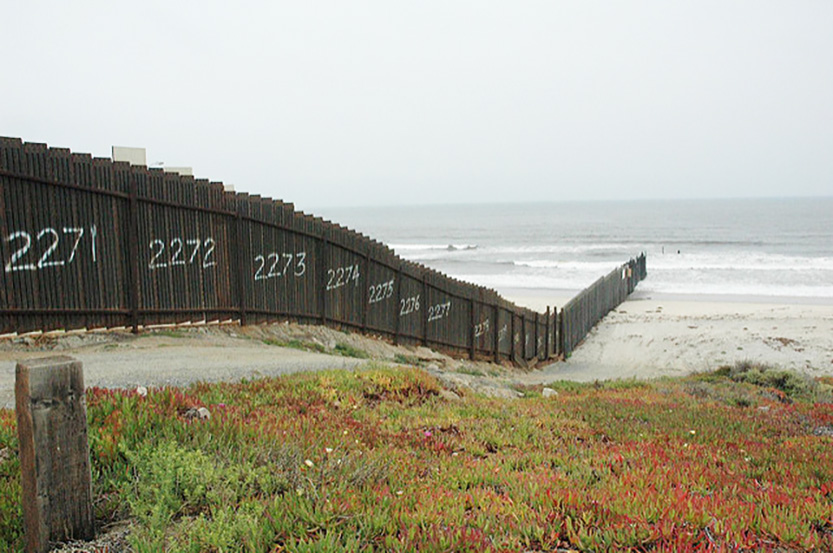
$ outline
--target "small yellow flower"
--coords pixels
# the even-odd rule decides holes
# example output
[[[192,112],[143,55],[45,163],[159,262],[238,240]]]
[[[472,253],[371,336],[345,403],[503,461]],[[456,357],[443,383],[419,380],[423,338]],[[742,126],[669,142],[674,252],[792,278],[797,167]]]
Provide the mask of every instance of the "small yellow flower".
[[[306,459],[304,462],[306,466],[311,468],[315,465],[314,464],[310,459]]]

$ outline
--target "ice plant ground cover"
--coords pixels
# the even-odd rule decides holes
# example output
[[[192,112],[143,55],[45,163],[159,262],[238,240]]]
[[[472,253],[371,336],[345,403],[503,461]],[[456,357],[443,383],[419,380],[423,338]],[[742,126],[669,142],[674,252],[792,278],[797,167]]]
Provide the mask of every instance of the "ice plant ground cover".
[[[92,388],[87,397],[98,525],[132,519],[131,545],[134,551],[474,551],[793,551],[833,549],[833,406],[830,402],[830,379],[816,381],[744,367],[673,380],[589,384],[555,383],[556,396],[543,398],[540,388],[524,389],[521,400],[497,400],[461,393],[462,399],[444,398],[437,380],[418,369],[370,366],[360,371],[304,374],[232,384],[199,384],[186,389],[155,389],[146,394]],[[22,551],[19,474],[14,413],[0,410],[0,550]],[[185,416],[192,407],[209,408],[209,420]]]

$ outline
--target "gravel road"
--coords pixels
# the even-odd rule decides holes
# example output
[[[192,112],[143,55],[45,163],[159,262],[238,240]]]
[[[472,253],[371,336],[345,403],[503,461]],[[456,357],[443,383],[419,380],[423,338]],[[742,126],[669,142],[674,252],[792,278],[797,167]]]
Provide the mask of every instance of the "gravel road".
[[[86,387],[133,388],[140,386],[182,386],[197,381],[238,381],[245,378],[269,377],[296,372],[354,368],[366,364],[368,360],[314,352],[268,344],[264,342],[295,339],[312,347],[327,349],[328,344],[335,347],[334,338],[314,329],[308,330],[293,324],[294,333],[301,338],[281,337],[261,327],[242,329],[237,327],[172,330],[135,336],[122,332],[50,337],[29,337],[6,340],[0,343],[0,408],[13,408],[16,361],[55,355],[68,355],[83,362]],[[330,331],[335,337],[354,342],[368,340],[361,337]]]

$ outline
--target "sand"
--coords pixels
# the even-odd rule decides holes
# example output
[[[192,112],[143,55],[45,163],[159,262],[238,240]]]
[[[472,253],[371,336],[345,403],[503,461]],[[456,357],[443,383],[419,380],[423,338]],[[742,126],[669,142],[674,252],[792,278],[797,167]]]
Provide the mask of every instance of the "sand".
[[[296,325],[275,325],[268,327],[194,329],[183,337],[146,334],[137,337],[124,333],[96,333],[80,336],[70,335],[43,343],[33,338],[0,341],[0,409],[13,405],[14,367],[18,360],[57,354],[71,355],[84,363],[86,385],[117,387],[183,385],[195,381],[230,381],[309,370],[353,369],[365,360],[342,358],[265,345],[264,338],[314,340],[332,349],[338,341],[347,341],[378,359],[394,359],[397,353],[423,360],[442,381],[472,388],[485,394],[512,397],[514,384],[534,385],[563,380],[586,381],[635,378],[648,379],[710,370],[741,360],[756,361],[817,376],[833,374],[833,302],[813,303],[807,300],[745,301],[741,298],[696,300],[675,298],[660,298],[638,291],[603,320],[576,349],[570,359],[527,372],[499,367],[475,366],[470,362],[450,360],[426,350],[417,352],[325,328]],[[564,306],[570,294],[548,294],[514,291],[504,296],[519,304],[543,312],[547,306]]]
[[[802,372],[812,376],[833,375],[833,306],[830,302],[783,298],[764,303],[760,298],[747,302],[742,298],[692,300],[671,298],[659,299],[637,291],[599,324],[566,362],[551,365],[524,377],[527,382],[544,382],[562,379],[586,381],[620,378],[654,378],[664,376],[677,376],[699,371],[706,371],[743,360],[755,361]],[[508,299],[539,310],[555,303],[555,298],[516,294]]]

